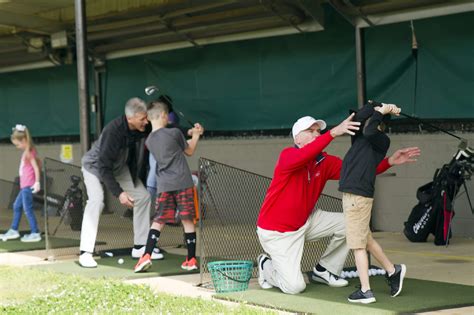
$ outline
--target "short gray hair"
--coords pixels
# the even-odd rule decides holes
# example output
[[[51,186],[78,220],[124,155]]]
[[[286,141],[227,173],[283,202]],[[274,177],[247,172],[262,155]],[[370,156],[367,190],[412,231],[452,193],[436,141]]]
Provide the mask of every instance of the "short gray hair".
[[[150,103],[148,107],[148,118],[151,120],[158,119],[160,116],[162,112],[164,112],[169,113],[169,109],[168,105],[163,102],[159,101],[154,101]]]
[[[129,118],[133,117],[134,116],[139,113],[146,113],[147,111],[147,107],[145,102],[141,99],[137,97],[135,97],[128,100],[125,106],[125,115]]]

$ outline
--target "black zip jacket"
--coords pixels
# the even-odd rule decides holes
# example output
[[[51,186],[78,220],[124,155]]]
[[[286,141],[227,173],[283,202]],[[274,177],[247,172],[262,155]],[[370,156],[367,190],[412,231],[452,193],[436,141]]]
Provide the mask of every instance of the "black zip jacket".
[[[384,158],[390,146],[390,140],[388,136],[377,128],[382,121],[384,116],[379,112],[374,110],[373,104],[367,104],[357,112],[352,121],[361,122],[362,130],[357,131],[355,135],[351,137],[352,145],[345,157],[343,162],[339,184],[339,191],[349,193],[370,198],[373,198],[376,174],[376,169],[379,164]]]
[[[148,162],[148,156],[144,147],[144,143],[151,130],[151,125],[148,124],[145,132],[134,131],[130,130],[125,116],[120,116],[106,125],[99,138],[93,145],[91,149],[86,153],[82,159],[82,164],[85,169],[98,177],[112,194],[117,197],[124,191],[115,179],[115,175],[122,171],[125,166],[128,166],[133,182],[138,178],[145,182],[146,174],[146,169]]]

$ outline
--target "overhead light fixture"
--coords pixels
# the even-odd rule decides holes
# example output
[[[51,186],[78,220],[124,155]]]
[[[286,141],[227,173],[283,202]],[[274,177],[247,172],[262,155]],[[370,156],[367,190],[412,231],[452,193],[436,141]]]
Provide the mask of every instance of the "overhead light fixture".
[[[28,49],[27,49],[29,53],[36,53],[41,52],[43,51],[44,43],[44,39],[41,37],[33,37],[35,38],[30,38],[28,41]]]
[[[67,36],[67,32],[64,30],[62,31],[51,34],[51,47],[55,49],[60,48],[66,48],[68,44]]]

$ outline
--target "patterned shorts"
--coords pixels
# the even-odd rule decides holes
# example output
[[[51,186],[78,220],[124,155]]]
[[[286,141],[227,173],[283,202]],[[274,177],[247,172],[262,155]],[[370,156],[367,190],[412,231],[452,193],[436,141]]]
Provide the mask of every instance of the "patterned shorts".
[[[191,187],[182,190],[163,192],[158,195],[156,199],[156,213],[152,221],[162,224],[167,223],[176,223],[177,216],[179,216],[180,220],[193,220],[195,216],[194,189]]]

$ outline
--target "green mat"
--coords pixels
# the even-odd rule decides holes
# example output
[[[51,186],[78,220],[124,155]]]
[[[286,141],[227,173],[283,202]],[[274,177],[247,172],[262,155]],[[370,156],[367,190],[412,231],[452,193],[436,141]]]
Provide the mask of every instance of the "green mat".
[[[199,270],[188,271],[181,269],[181,263],[185,260],[185,256],[167,253],[166,252],[164,260],[153,260],[153,265],[146,272],[140,273],[134,273],[133,269],[138,260],[136,259],[132,259],[129,255],[125,256],[116,256],[108,258],[103,258],[97,259],[98,267],[96,268],[84,268],[80,267],[77,261],[70,261],[50,264],[33,266],[36,268],[69,274],[74,274],[92,278],[109,277],[123,279],[131,279],[149,277],[176,275],[195,273],[199,272]],[[119,264],[117,260],[121,258],[124,260],[124,264]]]
[[[385,314],[412,313],[422,311],[454,308],[474,305],[474,286],[461,285],[413,279],[405,279],[402,292],[398,297],[392,298],[389,294],[389,289],[383,276],[370,277],[371,287],[378,302],[367,305],[348,303],[347,298],[356,288],[359,283],[358,279],[350,279],[349,287],[339,288],[333,288],[320,284],[309,284],[303,293],[296,295],[288,295],[275,288],[267,290],[256,289],[240,292],[216,294],[216,298],[224,299],[279,309],[294,312],[322,314]]]
[[[4,242],[0,240],[0,252],[14,252],[36,250],[43,250],[46,248],[44,236],[42,236],[42,240],[39,242],[33,242],[29,243],[21,242],[20,239],[10,240]],[[79,247],[80,241],[76,239],[61,238],[55,237],[50,237],[50,245],[54,248]]]

